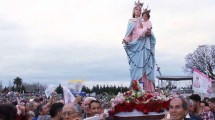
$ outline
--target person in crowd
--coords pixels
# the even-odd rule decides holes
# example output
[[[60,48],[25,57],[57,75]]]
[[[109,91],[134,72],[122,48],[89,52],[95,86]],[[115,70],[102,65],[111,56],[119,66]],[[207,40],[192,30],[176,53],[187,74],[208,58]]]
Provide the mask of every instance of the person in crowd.
[[[41,102],[39,98],[35,98],[33,101],[39,104],[41,104]]]
[[[38,120],[51,120],[51,116],[49,114],[48,116],[49,110],[50,108],[45,105],[41,105],[43,104],[39,105],[37,109],[39,113],[37,119]]]
[[[193,107],[192,103],[193,104],[189,98],[190,97],[186,97],[181,96],[173,98],[170,102],[170,106],[169,111],[162,120],[203,120],[200,117],[190,114],[189,111],[193,111]]]
[[[170,103],[169,111],[170,115],[170,120],[189,120],[189,118],[185,118],[188,106],[187,108],[187,104],[186,101],[182,98],[175,98],[171,100]]]
[[[205,111],[203,107],[202,109],[200,102],[201,104],[201,97],[197,94],[193,94],[190,96],[189,97],[192,101],[193,102],[194,110],[192,114],[200,117],[204,120],[211,120],[212,116],[212,113],[209,111]]]
[[[75,102],[76,103],[80,105],[81,105],[83,101],[82,100],[82,96],[78,95],[76,95]]]
[[[37,110],[39,114],[36,115],[38,115],[37,120],[49,120],[52,118],[50,117],[52,116],[48,115],[51,105],[55,102],[56,98],[55,100],[56,97],[54,95],[50,97],[50,99],[45,105],[41,104],[38,106]]]
[[[62,112],[62,109],[64,105],[63,103],[55,103],[51,105],[50,112],[51,120],[61,120],[62,118],[62,114],[61,116]]]
[[[209,103],[209,98],[208,97],[204,97],[203,100],[204,101],[207,103]]]
[[[97,116],[95,115],[100,116],[102,116],[103,120],[106,120],[106,113],[105,115],[103,109],[102,111],[101,103],[97,100],[92,100],[89,105],[90,113],[91,118],[93,116]]]
[[[203,111],[200,104],[201,100],[201,97],[197,94],[192,94],[192,95],[188,97],[192,100],[194,108],[193,114],[199,116],[200,116],[200,115],[202,112]]]
[[[37,109],[37,108],[40,104],[40,103],[33,101],[32,100],[33,106],[33,110],[31,110],[35,112]]]
[[[81,107],[82,101],[82,97],[80,95],[76,95],[75,99],[74,104],[78,109],[79,112],[81,113],[82,112]]]
[[[65,104],[62,110],[62,116],[63,120],[83,120],[81,116],[81,112],[80,114],[77,109],[74,105],[75,104],[70,103],[69,104]]]
[[[186,101],[188,108],[188,109],[187,113],[185,117],[187,118],[191,118],[197,120],[201,120],[203,119],[199,116],[197,116],[193,114],[194,110],[194,103],[189,97],[185,97],[184,100]]]
[[[17,112],[17,111],[16,107],[11,104],[0,104],[0,120],[16,120]]]
[[[17,111],[17,115],[16,120],[23,120],[25,117],[26,112],[25,111],[25,105],[22,103],[18,104],[16,106]]]
[[[85,101],[81,104],[83,105],[81,106],[84,112],[82,116],[83,120],[84,119],[90,116],[90,112],[89,105],[92,100],[96,100],[96,98],[92,97],[87,97],[83,100]]]
[[[25,118],[25,120],[34,120],[35,115],[33,111],[28,111],[30,112],[26,113]]]
[[[188,107],[188,112],[187,110],[188,114],[188,115],[192,115],[194,111],[194,106],[193,101],[188,97],[186,97],[184,98],[186,102]]]
[[[211,97],[213,98],[210,98],[208,104],[209,102],[209,105],[210,109],[213,114],[213,119],[215,120],[215,97]]]
[[[204,109],[206,108],[201,107],[201,98],[198,94],[194,94],[188,97],[193,101],[194,106],[194,110],[192,114],[193,114],[200,117],[204,120],[211,120],[212,118],[212,113],[210,111],[206,110]]]
[[[200,104],[201,108],[206,112],[210,111],[210,109],[208,103],[205,101],[201,101]]]
[[[34,102],[32,100],[31,102],[27,102],[25,105],[25,110],[26,114],[30,112],[30,111],[34,111]]]

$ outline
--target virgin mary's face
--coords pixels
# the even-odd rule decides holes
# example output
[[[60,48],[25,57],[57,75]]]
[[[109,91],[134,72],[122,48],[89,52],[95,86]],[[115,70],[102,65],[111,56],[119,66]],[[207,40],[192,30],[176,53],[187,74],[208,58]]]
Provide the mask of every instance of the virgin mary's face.
[[[137,6],[137,7],[134,8],[134,17],[140,17],[141,13],[141,8]]]

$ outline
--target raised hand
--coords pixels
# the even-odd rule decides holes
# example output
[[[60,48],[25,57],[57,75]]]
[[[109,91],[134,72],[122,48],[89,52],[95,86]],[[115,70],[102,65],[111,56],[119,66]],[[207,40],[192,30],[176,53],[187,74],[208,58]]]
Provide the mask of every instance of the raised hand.
[[[151,29],[147,29],[146,35],[149,36],[151,36]]]

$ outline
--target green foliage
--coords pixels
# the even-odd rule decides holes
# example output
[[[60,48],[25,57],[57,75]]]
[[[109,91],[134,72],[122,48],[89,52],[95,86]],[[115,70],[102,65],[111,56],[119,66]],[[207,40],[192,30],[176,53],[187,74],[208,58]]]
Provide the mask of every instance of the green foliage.
[[[90,90],[88,87],[84,86],[83,85],[82,91],[86,92],[87,93],[94,93],[99,94],[106,93],[110,95],[117,95],[119,91],[120,92],[125,92],[129,90],[128,87],[124,87],[118,86],[117,88],[114,84],[114,86],[110,86],[110,88],[107,84],[107,86],[103,85],[104,86],[95,85],[97,86],[92,86],[94,87]]]
[[[22,79],[18,77],[15,78],[13,84],[14,82],[14,85],[18,86],[22,85]]]
[[[2,92],[5,93],[6,93],[10,90],[6,87],[5,87]]]
[[[11,91],[15,91],[15,89],[13,85],[11,88]]]
[[[59,83],[59,85],[55,90],[58,94],[62,94],[63,96],[63,89],[61,85]]]
[[[84,86],[82,87],[82,91],[83,91],[87,93],[91,93],[91,91],[88,87]]]
[[[23,89],[25,93],[25,88],[22,84],[22,79],[20,77],[16,77],[13,82],[14,85],[13,86],[11,89],[12,91],[23,92]]]

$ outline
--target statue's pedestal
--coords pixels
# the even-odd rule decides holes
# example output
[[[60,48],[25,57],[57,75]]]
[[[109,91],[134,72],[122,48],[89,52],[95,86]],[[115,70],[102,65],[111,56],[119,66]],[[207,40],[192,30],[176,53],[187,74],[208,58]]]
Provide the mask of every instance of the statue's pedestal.
[[[133,112],[123,112],[117,113],[114,117],[115,120],[162,120],[160,119],[164,118],[166,111],[164,112],[159,113],[153,112],[149,112],[149,114],[143,114],[143,113],[136,110],[131,111]]]

